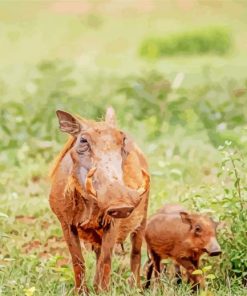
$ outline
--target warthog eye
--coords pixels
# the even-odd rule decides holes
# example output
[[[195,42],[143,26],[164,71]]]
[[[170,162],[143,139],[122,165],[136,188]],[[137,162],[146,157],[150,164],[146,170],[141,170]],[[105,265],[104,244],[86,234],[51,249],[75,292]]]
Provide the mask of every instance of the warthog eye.
[[[81,137],[80,142],[81,144],[86,143],[87,143],[87,140],[85,138]]]
[[[200,234],[202,230],[200,225],[196,225],[195,228],[195,234]]]
[[[80,139],[80,143],[78,148],[77,150],[78,154],[82,154],[87,151],[89,150],[89,146],[88,142],[85,138],[81,137]]]
[[[122,154],[125,158],[129,153],[129,149],[128,140],[125,135],[123,138]]]

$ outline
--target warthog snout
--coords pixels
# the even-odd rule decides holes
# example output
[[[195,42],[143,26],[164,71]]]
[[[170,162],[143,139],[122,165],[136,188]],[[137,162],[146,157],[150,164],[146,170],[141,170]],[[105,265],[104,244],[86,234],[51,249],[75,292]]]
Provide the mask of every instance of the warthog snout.
[[[94,168],[90,169],[87,175],[85,182],[85,189],[92,197],[98,201],[99,205],[106,209],[106,213],[114,218],[127,218],[131,214],[134,209],[140,202],[144,193],[148,190],[150,183],[150,179],[148,173],[144,170],[142,170],[142,174],[143,178],[142,185],[137,189],[132,189],[128,187],[124,184],[117,182],[113,183],[107,186],[111,187],[111,192],[106,190],[105,190],[103,194],[99,190],[99,192],[94,188],[93,183],[93,176],[97,170],[95,166]]]
[[[131,214],[134,209],[134,206],[120,206],[116,207],[112,207],[107,210],[107,214],[113,217],[114,218],[126,218]]]
[[[218,256],[223,252],[221,251],[214,251],[209,254],[211,257]]]

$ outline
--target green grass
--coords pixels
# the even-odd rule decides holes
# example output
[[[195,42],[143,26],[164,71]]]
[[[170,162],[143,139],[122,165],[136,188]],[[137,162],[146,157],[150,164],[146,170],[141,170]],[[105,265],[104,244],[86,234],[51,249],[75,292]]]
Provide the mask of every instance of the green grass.
[[[0,295],[32,295],[30,288],[35,287],[34,295],[73,295],[73,275],[69,258],[58,221],[50,211],[48,202],[49,188],[48,172],[51,162],[67,138],[59,132],[55,109],[63,109],[90,118],[99,119],[103,117],[106,106],[111,105],[116,109],[119,126],[131,134],[148,157],[152,178],[152,186],[149,209],[150,215],[166,202],[181,202],[190,209],[202,211],[212,211],[213,217],[226,221],[226,228],[219,231],[219,241],[224,252],[221,258],[203,259],[202,265],[212,265],[216,280],[207,280],[207,290],[200,295],[247,295],[241,281],[246,270],[246,174],[247,121],[246,62],[246,4],[242,2],[228,2],[223,5],[211,3],[201,3],[190,8],[183,8],[172,2],[153,2],[153,8],[127,5],[112,3],[107,6],[105,1],[95,1],[92,10],[86,10],[79,16],[72,12],[66,14],[59,12],[53,2],[16,2],[2,1],[0,12],[2,20],[0,38],[2,53],[0,57],[0,165],[1,176],[0,187]],[[154,62],[143,61],[138,55],[138,48],[144,39],[154,36],[174,33],[210,25],[227,25],[233,35],[234,49],[230,55],[222,57],[211,55],[193,57],[177,56],[158,60]],[[114,255],[111,290],[105,295],[137,295],[139,291],[129,288],[126,282],[129,275],[129,256]],[[176,286],[172,278],[163,276],[162,285],[143,294],[148,295],[189,295],[188,285]],[[88,284],[93,295],[92,282],[95,266],[94,254],[85,251]],[[234,157],[240,182],[236,179],[230,158]],[[146,251],[144,246],[142,254],[142,266],[146,260]],[[242,197],[237,196],[239,183]],[[232,157],[231,151],[237,151]],[[224,144],[224,149],[217,149]],[[240,209],[243,202],[244,210]]]
[[[151,72],[138,76],[114,77],[91,77],[81,81],[72,65],[60,62],[47,62],[33,68],[38,78],[32,79],[30,89],[25,87],[20,91],[23,95],[21,101],[5,101],[2,106],[5,111],[1,113],[1,169],[2,173],[0,186],[1,198],[0,211],[9,217],[1,217],[1,230],[4,234],[1,243],[1,277],[3,293],[7,295],[23,295],[23,289],[35,287],[37,295],[65,295],[71,291],[73,284],[72,273],[65,244],[60,238],[62,236],[60,226],[49,208],[48,202],[49,184],[47,176],[50,163],[67,137],[59,133],[55,110],[60,108],[77,113],[83,104],[80,114],[87,117],[97,119],[102,118],[106,104],[112,104],[117,111],[120,126],[131,133],[145,152],[149,160],[152,176],[152,187],[149,210],[150,214],[166,202],[180,202],[195,210],[206,211],[212,210],[215,219],[225,219],[228,224],[227,235],[237,235],[241,237],[244,226],[231,228],[233,214],[239,212],[239,199],[234,195],[236,191],[230,165],[228,174],[224,175],[221,167],[222,157],[218,147],[231,139],[231,148],[245,154],[246,150],[246,105],[242,105],[246,94],[242,93],[232,96],[237,91],[236,84],[225,80],[222,87],[205,79],[204,84],[198,84],[191,94],[191,89],[182,87],[172,88],[170,81],[158,73]],[[228,256],[229,250],[222,257],[203,264],[213,264],[216,280],[208,283],[208,290],[212,292],[220,290],[222,294],[244,295],[244,289],[237,278],[231,272],[232,263],[240,264],[241,269],[247,257],[241,254],[241,244],[245,244],[245,240],[236,246],[236,252],[243,262]],[[138,292],[124,288],[129,274],[129,260],[127,255],[123,257],[114,257],[111,295],[116,294],[133,295]],[[163,291],[185,295],[189,288],[185,286],[177,287],[165,278],[164,287],[157,290],[157,295]],[[93,254],[87,252],[87,277],[91,289],[95,263]],[[246,203],[244,169],[241,165],[238,169],[241,179],[242,198]],[[223,250],[233,249],[223,237],[220,240]],[[146,253],[143,249],[142,264],[146,262]],[[242,224],[237,215],[235,223]],[[240,164],[244,164],[242,157]]]

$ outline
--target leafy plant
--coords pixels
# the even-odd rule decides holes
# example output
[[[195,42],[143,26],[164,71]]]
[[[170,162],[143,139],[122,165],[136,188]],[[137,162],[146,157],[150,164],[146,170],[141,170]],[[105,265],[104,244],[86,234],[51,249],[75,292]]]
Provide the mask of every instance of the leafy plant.
[[[228,53],[232,47],[232,43],[231,36],[229,32],[226,28],[218,27],[211,27],[198,30],[187,32],[174,34],[166,37],[155,38],[151,38],[144,40],[140,48],[140,55],[146,58],[152,58],[150,59],[160,58],[165,56],[184,55],[204,54],[209,53],[220,55]]]
[[[192,195],[183,198],[184,202],[190,203],[192,208],[200,212],[213,212],[214,219],[218,219],[220,222],[219,239],[223,254],[219,265],[215,274],[218,279],[223,275],[227,280],[227,277],[239,277],[246,286],[247,274],[247,234],[246,230],[247,220],[247,190],[245,178],[246,171],[245,164],[240,152],[232,148],[232,144],[230,141],[226,141],[224,146],[220,146],[219,150],[222,156],[222,161],[219,168],[218,177],[221,184],[221,190],[214,191],[214,189],[208,190],[208,188],[202,187]]]
[[[224,188],[224,197],[220,202],[225,211],[221,214],[220,218],[227,223],[228,227],[222,232],[221,239],[224,249],[224,256],[227,261],[222,261],[222,270],[228,268],[229,274],[235,275],[241,278],[245,286],[247,283],[247,231],[246,227],[247,223],[247,189],[245,179],[246,174],[244,161],[240,153],[232,149],[230,142],[226,142],[225,146],[220,148],[223,158],[221,165],[221,169],[219,176],[224,179],[222,180]]]

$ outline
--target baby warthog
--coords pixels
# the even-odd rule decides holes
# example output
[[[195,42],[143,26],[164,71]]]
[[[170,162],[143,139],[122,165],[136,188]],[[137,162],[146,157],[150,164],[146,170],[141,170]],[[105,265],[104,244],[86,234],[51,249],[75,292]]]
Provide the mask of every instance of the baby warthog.
[[[173,259],[176,265],[176,273],[180,276],[180,266],[183,266],[186,270],[189,280],[195,288],[199,285],[203,288],[203,276],[193,274],[193,271],[197,270],[199,266],[199,261],[202,254],[206,252],[211,256],[216,256],[222,253],[216,238],[216,231],[217,223],[215,222],[209,217],[207,215],[198,213],[190,214],[179,205],[166,205],[155,214],[149,221],[146,228],[145,237],[147,244],[149,258],[149,262],[147,272],[147,277],[146,288],[149,287],[153,269],[154,269],[156,279],[160,272],[160,261],[163,259],[169,258]]]

